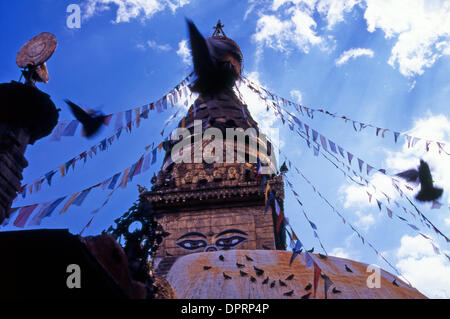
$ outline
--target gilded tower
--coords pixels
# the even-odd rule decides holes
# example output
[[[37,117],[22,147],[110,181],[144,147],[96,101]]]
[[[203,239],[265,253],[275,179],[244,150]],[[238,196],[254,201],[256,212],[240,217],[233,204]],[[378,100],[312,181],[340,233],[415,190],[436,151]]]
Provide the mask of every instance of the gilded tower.
[[[232,87],[241,70],[242,54],[238,45],[232,40],[226,37],[219,22],[212,37],[204,40],[217,64],[223,63],[225,70],[231,70],[232,77],[229,84],[214,88],[210,87],[205,88],[201,80],[194,81],[193,90],[199,92],[198,97],[178,125],[179,129],[185,131],[183,141],[175,138],[165,144],[166,153],[162,167],[153,185],[152,190],[143,194],[160,217],[159,221],[170,236],[165,239],[156,257],[179,256],[199,252],[235,249],[285,249],[283,226],[276,224],[276,215],[266,206],[265,189],[268,184],[280,203],[284,197],[282,176],[276,174],[276,164],[273,160],[272,146],[262,138],[258,125]],[[264,167],[273,173],[266,174],[260,173]],[[191,42],[194,46],[196,42],[191,31]],[[180,143],[184,143],[181,151],[176,150]],[[213,138],[209,132],[215,132]],[[221,77],[220,71],[215,75]]]

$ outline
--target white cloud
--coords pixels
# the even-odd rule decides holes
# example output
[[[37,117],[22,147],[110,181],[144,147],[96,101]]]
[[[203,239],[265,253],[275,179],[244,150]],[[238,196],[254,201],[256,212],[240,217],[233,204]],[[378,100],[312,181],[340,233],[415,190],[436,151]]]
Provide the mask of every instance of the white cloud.
[[[357,208],[362,209],[370,206],[379,208],[378,207],[375,199],[385,199],[381,197],[380,198],[380,194],[376,194],[372,187],[362,187],[352,183],[353,184],[346,184],[340,187],[339,191],[340,199],[343,202],[344,208]],[[396,199],[399,195],[395,190],[392,184],[391,179],[380,173],[375,173],[370,180],[370,183],[374,185],[379,189],[381,189],[393,199]],[[369,201],[369,196],[367,192],[373,195],[370,203]]]
[[[309,52],[311,46],[317,45],[322,43],[323,39],[316,34],[317,23],[313,19],[314,0],[309,4],[304,1],[294,1],[294,5],[282,8],[280,18],[276,13],[260,14],[253,39],[258,45],[258,50],[257,54],[261,54],[264,46],[283,52],[289,52],[293,46],[305,52]],[[277,11],[280,7],[282,1],[274,1],[273,10]]]
[[[302,102],[302,94],[299,90],[293,89],[295,90],[291,90],[290,93],[291,96],[296,99],[297,103],[301,104]]]
[[[358,5],[363,8],[368,32],[374,32],[379,29],[384,33],[386,38],[395,40],[388,63],[393,67],[398,69],[402,75],[409,77],[423,74],[424,70],[430,67],[440,58],[445,55],[450,55],[450,1],[446,0],[292,0],[273,0],[271,4],[260,10],[255,33],[252,39],[258,44],[257,57],[261,55],[265,46],[279,51],[289,53],[294,47],[308,54],[311,47],[318,46],[328,51],[330,46],[330,38],[319,32],[315,18],[317,13],[327,21],[327,30],[332,30],[335,25],[343,21],[346,13],[350,13]],[[255,4],[252,0],[251,13],[254,9]]]
[[[285,141],[280,138],[282,138],[279,133],[280,123],[277,123],[277,117],[273,116],[273,110],[269,108],[269,111],[267,111],[265,102],[260,99],[258,95],[252,91],[249,87],[242,83],[238,82],[237,86],[241,95],[245,98],[243,102],[247,105],[249,111],[252,116],[258,124],[260,131],[268,136],[276,148],[281,148],[285,145]],[[267,86],[262,85],[259,79],[259,73],[255,71],[250,73],[246,77],[258,86],[262,86],[267,87]]]
[[[344,21],[344,13],[350,12],[357,4],[361,3],[361,0],[320,0],[317,5],[317,11],[322,14],[325,15],[328,22],[328,29],[333,29],[334,25],[340,22]]]
[[[140,44],[142,43],[137,44],[136,47],[141,50],[145,50],[147,47],[158,51],[169,51],[172,49],[170,45],[168,44],[159,44],[154,41],[150,40],[145,43],[146,44]]]
[[[188,66],[192,65],[191,51],[190,50],[188,46],[188,43],[186,39],[180,41],[178,45],[177,55],[181,57],[184,64],[188,65]]]
[[[429,241],[418,235],[414,237],[405,235],[401,239],[401,244],[396,253],[399,260],[396,265],[402,273],[404,277],[408,279],[414,287],[427,296],[433,298],[450,298],[450,266],[445,256],[435,254]]]
[[[159,51],[170,51],[172,49],[170,45],[168,44],[164,44],[162,45],[150,40],[151,41],[147,41],[147,45],[151,48],[155,49]]]
[[[292,48],[296,48],[308,54],[311,47],[318,46],[324,50],[328,50],[329,42],[333,42],[333,38],[329,36],[319,37],[317,23],[314,19],[314,14],[317,13],[326,18],[329,30],[337,23],[343,21],[344,17],[344,13],[351,11],[354,6],[358,4],[362,0],[273,0],[272,5],[267,8],[262,10],[258,19],[255,33],[252,38],[258,45],[257,56],[261,55],[264,46],[283,52],[290,52]],[[254,8],[254,4],[252,0],[251,10],[245,15],[247,16]]]
[[[111,6],[117,7],[115,23],[128,22],[132,19],[140,17],[143,19],[149,19],[156,13],[165,10],[166,8],[170,9],[173,13],[179,8],[188,4],[190,0],[123,0],[85,0],[85,18],[90,18],[97,12],[99,12],[111,9]]]
[[[365,231],[367,231],[376,223],[374,215],[372,213],[368,213],[366,214],[360,211],[356,211],[355,214],[357,215],[358,219],[354,224],[358,227],[364,230]]]
[[[147,48],[146,47],[144,44],[140,43],[139,42],[136,46],[137,49],[138,47],[138,49],[143,51]]]
[[[350,254],[342,248],[340,247],[336,247],[338,248],[334,248],[330,253],[331,256],[333,256],[341,258],[350,259]]]
[[[385,34],[386,38],[396,38],[397,40],[392,50],[388,63],[394,67],[398,65],[400,72],[404,75],[409,77],[423,74],[425,68],[431,67],[435,62],[439,58],[443,55],[449,55],[450,37],[450,2],[441,0],[365,0],[367,7],[364,16],[367,22],[369,32],[373,32],[377,29],[381,29]]]
[[[336,66],[340,66],[346,63],[351,59],[355,59],[362,56],[367,56],[371,58],[374,56],[374,52],[372,50],[363,48],[353,48],[342,53],[340,57],[336,60]]]

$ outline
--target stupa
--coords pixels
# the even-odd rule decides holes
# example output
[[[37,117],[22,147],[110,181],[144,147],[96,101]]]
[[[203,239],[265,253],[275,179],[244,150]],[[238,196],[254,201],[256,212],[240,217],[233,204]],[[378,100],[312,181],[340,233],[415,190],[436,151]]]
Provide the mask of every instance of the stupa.
[[[163,144],[166,154],[161,170],[154,178],[152,189],[140,195],[152,205],[164,230],[170,233],[158,251],[154,263],[155,274],[166,278],[180,298],[312,298],[313,269],[306,269],[305,255],[301,253],[290,265],[292,252],[286,251],[284,220],[277,215],[277,210],[283,210],[284,191],[282,174],[278,174],[272,145],[265,142],[256,122],[233,89],[235,82],[241,75],[243,57],[239,46],[223,32],[220,19],[211,38],[204,39],[192,22],[188,21],[194,66],[197,78],[191,88],[200,94],[177,127],[185,133],[183,140],[178,137]],[[398,278],[385,271],[381,271],[381,288],[371,288],[367,287],[367,265],[341,258],[311,254],[324,273],[330,278],[333,284],[328,291],[327,298],[425,298],[422,294]],[[237,139],[217,140],[219,133],[226,135],[227,130],[237,128],[249,133],[243,137],[244,147],[239,147]],[[266,207],[274,204],[266,205],[268,186],[281,207]],[[318,283],[316,298],[325,298],[323,276]],[[227,150],[237,157],[231,162],[217,160],[221,154],[226,155]],[[212,128],[217,129],[213,139],[200,138]],[[184,147],[181,152],[177,147],[184,141]],[[263,168],[268,169],[269,173],[261,174]],[[195,160],[198,154],[203,154],[202,158]],[[205,149],[210,156],[205,157]]]

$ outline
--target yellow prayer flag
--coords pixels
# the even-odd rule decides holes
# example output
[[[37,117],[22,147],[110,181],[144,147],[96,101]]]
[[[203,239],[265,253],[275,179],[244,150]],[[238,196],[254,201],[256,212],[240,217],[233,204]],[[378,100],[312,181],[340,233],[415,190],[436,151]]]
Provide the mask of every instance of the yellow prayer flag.
[[[268,197],[268,193],[270,189],[270,185],[269,182],[267,182],[265,190],[265,205],[267,205]]]
[[[61,165],[60,167],[59,165],[59,169],[62,177],[66,176],[65,175],[65,165]]]
[[[139,127],[140,123],[140,107],[138,107],[134,109],[136,121],[136,127]]]
[[[130,169],[131,168],[127,168],[124,172],[122,176],[121,182],[120,184],[121,188],[126,188],[128,180]]]
[[[80,192],[75,192],[77,193],[72,194],[70,198],[68,199],[59,213],[60,215],[64,213],[65,213],[75,200],[77,197],[79,193]]]

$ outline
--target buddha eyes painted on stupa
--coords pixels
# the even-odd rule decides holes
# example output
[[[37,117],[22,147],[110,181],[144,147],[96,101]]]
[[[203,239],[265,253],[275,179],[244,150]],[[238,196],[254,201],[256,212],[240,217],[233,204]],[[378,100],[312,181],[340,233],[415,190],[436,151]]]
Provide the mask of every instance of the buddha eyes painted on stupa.
[[[240,229],[228,229],[218,233],[217,235],[211,234],[206,235],[199,232],[189,232],[184,234],[177,239],[176,245],[181,248],[187,250],[191,250],[191,251],[204,248],[204,251],[209,251],[226,250],[231,249],[235,247],[248,240],[248,234]]]

